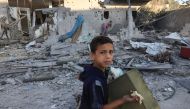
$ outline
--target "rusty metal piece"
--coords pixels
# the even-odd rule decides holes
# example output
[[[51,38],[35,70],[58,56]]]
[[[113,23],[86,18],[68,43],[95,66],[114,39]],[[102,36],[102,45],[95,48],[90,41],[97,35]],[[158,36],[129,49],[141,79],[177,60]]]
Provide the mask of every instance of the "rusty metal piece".
[[[190,59],[190,47],[182,46],[180,50],[180,56],[184,58]]]
[[[171,60],[171,53],[169,52],[164,52],[166,53],[162,53],[155,56],[150,56],[149,54],[148,58],[154,61],[162,63],[166,62],[170,62]]]

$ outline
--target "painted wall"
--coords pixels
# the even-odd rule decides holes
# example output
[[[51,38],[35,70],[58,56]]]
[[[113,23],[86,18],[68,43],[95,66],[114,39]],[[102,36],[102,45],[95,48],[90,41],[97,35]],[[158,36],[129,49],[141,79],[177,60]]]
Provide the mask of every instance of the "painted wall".
[[[90,33],[95,33],[99,34],[101,31],[101,26],[104,22],[108,22],[108,21],[112,20],[114,26],[114,24],[116,24],[127,25],[126,14],[127,9],[117,9],[97,10],[79,11],[72,11],[66,10],[62,8],[58,10],[58,33],[61,34],[65,34],[65,33],[70,31],[72,28],[76,20],[74,19],[79,15],[83,15],[84,17],[84,21],[82,29],[82,35],[86,35]],[[109,11],[109,18],[107,19],[104,18],[104,11]]]

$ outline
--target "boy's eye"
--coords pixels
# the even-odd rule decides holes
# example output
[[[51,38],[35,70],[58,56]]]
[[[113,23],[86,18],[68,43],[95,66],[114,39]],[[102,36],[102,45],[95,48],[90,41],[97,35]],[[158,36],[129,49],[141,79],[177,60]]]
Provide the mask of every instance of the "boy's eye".
[[[108,54],[106,53],[110,54],[113,54],[113,50],[109,50],[111,51],[101,51],[100,54]]]
[[[114,54],[113,53],[112,49],[111,51],[109,51],[110,54]]]
[[[106,51],[101,51],[100,54],[106,54]]]

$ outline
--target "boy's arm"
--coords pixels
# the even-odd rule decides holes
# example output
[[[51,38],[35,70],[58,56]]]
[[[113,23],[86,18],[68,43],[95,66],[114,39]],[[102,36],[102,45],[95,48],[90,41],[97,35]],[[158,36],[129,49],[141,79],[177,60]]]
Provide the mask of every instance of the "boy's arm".
[[[92,109],[114,109],[125,103],[130,102],[135,102],[139,100],[139,98],[135,96],[130,96],[126,95],[121,98],[114,101],[108,104],[103,105],[103,101],[104,97],[102,96],[104,96],[103,87],[99,84],[95,84],[98,82],[94,82],[96,83],[91,85],[93,86],[89,86],[87,87],[91,90],[89,94],[90,94],[90,98],[91,106]]]
[[[136,102],[140,99],[136,96],[132,96],[134,97],[126,95],[124,96],[122,97],[124,98],[121,98],[111,102],[112,103],[107,104],[103,106],[103,109],[114,109],[124,104],[124,103],[131,102]]]

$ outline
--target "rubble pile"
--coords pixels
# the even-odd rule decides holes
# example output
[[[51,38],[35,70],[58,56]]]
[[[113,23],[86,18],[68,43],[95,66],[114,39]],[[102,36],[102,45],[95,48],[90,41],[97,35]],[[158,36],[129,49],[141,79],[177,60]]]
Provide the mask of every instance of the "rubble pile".
[[[87,10],[83,6],[81,11],[73,11],[69,8],[62,7],[52,8],[33,9],[27,8],[10,7],[7,18],[11,18],[12,23],[7,23],[10,30],[5,32],[10,32],[10,39],[3,37],[0,41],[0,109],[76,109],[82,90],[83,83],[78,80],[78,75],[84,70],[83,67],[87,64],[93,63],[89,56],[90,50],[89,43],[94,37],[99,35],[102,24],[110,20],[113,22],[112,28],[105,37],[110,37],[114,42],[114,56],[113,63],[110,67],[111,73],[109,80],[111,81],[123,75],[127,71],[133,69],[139,70],[148,87],[152,92],[155,99],[160,103],[161,107],[171,101],[177,104],[180,101],[190,102],[189,92],[190,93],[190,36],[190,27],[189,23],[185,24],[180,32],[172,32],[156,30],[152,23],[167,16],[175,13],[173,12],[164,12],[181,7],[173,0],[152,0],[144,7],[142,6],[137,13],[137,16],[134,24],[133,19],[136,10],[132,14],[132,10],[128,11],[128,22],[126,22],[126,10],[122,8],[121,10],[110,9],[98,10],[94,7],[93,10]],[[93,6],[93,2],[87,0],[83,3],[91,3],[88,7]],[[175,109],[186,109],[190,107],[185,105],[184,108],[180,108],[176,107]],[[69,5],[74,6],[72,1],[70,0],[64,3],[72,3]],[[101,7],[106,8],[107,5],[100,3]],[[126,27],[126,23],[128,23],[128,27]],[[47,4],[52,5],[52,3],[48,3]]]
[[[32,42],[24,47],[20,45],[15,48],[17,46],[7,46],[1,49],[0,76],[0,93],[1,99],[0,108],[6,108],[10,109],[14,107],[14,108],[27,109],[37,108],[46,109],[62,109],[63,107],[67,109],[72,109],[76,108],[77,104],[76,100],[78,95],[80,95],[82,90],[82,84],[77,78],[78,74],[82,71],[78,66],[91,63],[89,56],[89,47],[87,43],[57,43],[48,45],[44,43],[39,44]],[[187,77],[190,73],[189,70],[190,68],[189,59],[184,59],[180,57],[179,53],[181,45],[176,45],[176,47],[168,48],[163,52],[156,55],[148,54],[150,53],[143,51],[147,49],[134,49],[133,45],[126,41],[118,41],[114,43],[115,47],[115,56],[114,61],[112,66],[116,68],[120,68],[124,71],[134,68],[140,70],[146,83],[153,93],[154,97],[159,101],[163,101],[172,98],[175,94],[176,89],[177,91],[177,82],[173,79],[183,76]],[[163,37],[156,33],[153,34],[156,34],[155,38],[161,40],[157,40],[157,43],[164,42]],[[149,36],[150,32],[143,32],[145,38],[140,41],[151,42],[145,39]],[[8,57],[6,58],[3,61],[3,57]],[[156,40],[152,40],[153,43]],[[19,51],[19,54],[15,53]],[[7,100],[11,100],[8,103]],[[11,99],[14,97],[14,100]]]

